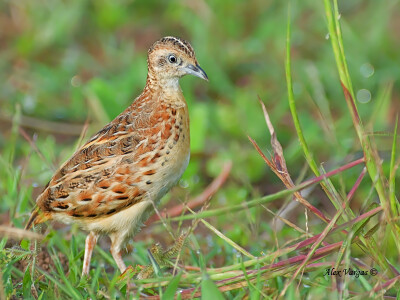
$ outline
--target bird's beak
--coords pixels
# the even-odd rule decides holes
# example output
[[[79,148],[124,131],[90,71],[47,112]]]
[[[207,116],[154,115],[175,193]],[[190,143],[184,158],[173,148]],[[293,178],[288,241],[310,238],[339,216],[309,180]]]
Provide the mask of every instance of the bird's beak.
[[[186,66],[185,69],[187,73],[203,79],[207,81],[208,81],[208,77],[204,70],[198,65],[195,66],[191,64],[190,64]]]

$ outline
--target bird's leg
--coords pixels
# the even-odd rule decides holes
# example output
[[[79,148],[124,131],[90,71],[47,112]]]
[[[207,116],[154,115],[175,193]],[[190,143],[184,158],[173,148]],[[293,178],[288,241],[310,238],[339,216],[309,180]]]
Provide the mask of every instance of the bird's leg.
[[[110,248],[110,251],[114,259],[117,264],[117,265],[121,272],[121,274],[125,272],[126,268],[126,266],[122,258],[121,252],[123,251],[119,250],[119,251],[112,249],[114,248]]]
[[[121,236],[112,235],[110,236],[111,240],[111,244],[110,251],[117,265],[120,270],[121,274],[125,272],[127,268],[122,258],[121,243],[122,245],[123,239],[121,239]]]
[[[96,245],[98,237],[98,235],[93,232],[90,232],[86,239],[85,246],[84,260],[83,265],[82,272],[82,276],[90,274],[89,273],[90,267],[90,263],[93,250],[95,245]]]

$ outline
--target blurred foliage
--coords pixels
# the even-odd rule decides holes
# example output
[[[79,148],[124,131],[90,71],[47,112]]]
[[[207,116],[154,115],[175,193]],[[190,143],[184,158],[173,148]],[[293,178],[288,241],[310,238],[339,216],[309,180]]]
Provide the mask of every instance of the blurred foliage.
[[[258,95],[265,102],[285,154],[293,180],[301,176],[305,161],[296,136],[288,107],[284,71],[287,1],[237,0],[228,1],[180,0],[167,1],[45,0],[19,1],[5,0],[0,2],[0,190],[1,196],[0,213],[10,213],[11,222],[21,227],[33,202],[32,195],[37,195],[50,178],[54,170],[73,153],[77,146],[80,132],[64,134],[52,128],[40,129],[41,122],[51,121],[63,124],[83,124],[89,119],[90,125],[86,139],[123,110],[140,94],[146,79],[146,53],[149,46],[163,35],[177,35],[190,41],[196,51],[199,62],[210,78],[209,84],[195,78],[185,77],[180,81],[190,110],[192,158],[174,196],[186,199],[199,193],[220,171],[224,161],[233,160],[233,172],[226,184],[212,200],[212,206],[235,204],[284,188],[267,167],[248,141],[247,134],[255,139],[266,153],[270,149],[267,128],[257,99]],[[321,1],[292,1],[292,66],[295,98],[305,137],[317,160],[329,170],[361,155],[356,137],[339,82]],[[400,110],[400,52],[400,8],[397,0],[354,0],[339,2],[346,55],[357,97],[360,114],[370,131],[392,131],[396,115]],[[252,209],[245,214],[242,223],[231,223],[232,214],[215,221],[228,237],[247,248],[260,252],[267,243],[274,243],[274,232],[266,222],[273,217],[265,211]],[[349,191],[360,171],[360,167],[346,171],[346,179],[336,177],[333,182],[340,182],[343,193]],[[392,137],[383,135],[374,137],[384,159],[389,160]],[[33,117],[35,121],[23,127],[33,139],[38,151],[17,130],[24,117]],[[329,212],[333,207],[317,192],[309,196],[310,202]],[[370,192],[368,186],[356,194],[352,206],[363,206]],[[280,234],[290,237],[293,229],[284,229]],[[217,254],[210,250],[209,260]],[[303,210],[299,209],[299,219],[303,218]],[[227,256],[231,248],[223,250]],[[308,170],[305,177],[312,176]]]
[[[210,76],[209,84],[193,78],[182,78],[181,84],[190,107],[192,145],[192,161],[183,179],[191,194],[201,191],[205,184],[219,173],[223,160],[234,160],[234,169],[230,184],[232,189],[255,186],[249,195],[279,189],[276,178],[268,170],[247,140],[246,134],[257,140],[267,150],[269,139],[257,98],[258,94],[265,102],[285,151],[288,165],[294,179],[301,172],[304,160],[295,136],[287,104],[284,77],[284,42],[287,3],[279,1],[232,1],[228,4],[223,1],[90,1],[86,0],[56,1],[3,1],[0,5],[0,68],[0,91],[1,127],[0,144],[4,153],[10,145],[12,120],[20,106],[21,115],[58,122],[82,124],[88,119],[91,123],[89,134],[93,133],[118,114],[142,91],[146,77],[146,49],[156,40],[165,35],[176,35],[188,39],[194,46],[200,63]],[[343,163],[347,155],[359,149],[338,81],[324,19],[322,5],[310,0],[298,2],[293,6],[294,24],[292,44],[294,89],[304,133],[318,160],[327,162],[326,168]],[[393,127],[395,115],[399,110],[399,95],[400,85],[396,79],[400,77],[399,58],[399,18],[398,1],[388,1],[377,7],[373,1],[341,1],[342,23],[349,66],[356,90],[367,94],[359,104],[360,112],[366,122],[374,112],[374,131],[386,131]],[[49,128],[49,133],[29,128],[28,133],[37,135],[37,146],[49,162],[56,167],[74,151],[78,136],[58,134]],[[16,144],[14,166],[25,164],[29,155],[29,167],[24,168],[23,179],[40,186],[44,185],[52,172],[34,152],[30,144],[16,133],[13,139]],[[382,152],[390,149],[391,138],[378,137]],[[229,195],[229,201],[238,202],[244,200],[235,193]],[[228,197],[229,189],[220,192],[220,200]],[[324,120],[332,118],[333,126]],[[2,190],[8,190],[2,181]]]

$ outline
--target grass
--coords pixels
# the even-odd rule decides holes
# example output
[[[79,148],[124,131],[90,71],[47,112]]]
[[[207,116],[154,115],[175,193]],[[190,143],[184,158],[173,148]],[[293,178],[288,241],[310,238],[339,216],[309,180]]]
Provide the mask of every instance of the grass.
[[[5,2],[1,4],[0,20],[10,28],[1,39],[0,49],[1,83],[0,122],[4,125],[0,135],[0,221],[0,298],[134,299],[145,296],[151,299],[194,298],[211,299],[400,298],[400,207],[396,188],[399,184],[398,117],[399,77],[398,0],[384,0],[380,5],[372,1],[257,1],[232,1],[228,7],[224,1],[168,2],[113,2],[77,0],[66,3],[57,0],[52,2]],[[20,230],[26,221],[35,199],[56,169],[89,136],[120,112],[140,92],[145,80],[145,51],[149,44],[166,33],[183,36],[192,42],[201,65],[210,77],[209,86],[194,79],[182,79],[181,84],[190,107],[192,160],[179,184],[161,203],[158,222],[155,217],[128,246],[125,262],[133,267],[121,277],[109,252],[107,239],[102,239],[95,249],[89,278],[81,278],[85,235],[75,226],[49,224],[43,236]],[[136,264],[144,266],[140,280],[134,278],[140,271]],[[332,275],[335,270],[346,274]]]

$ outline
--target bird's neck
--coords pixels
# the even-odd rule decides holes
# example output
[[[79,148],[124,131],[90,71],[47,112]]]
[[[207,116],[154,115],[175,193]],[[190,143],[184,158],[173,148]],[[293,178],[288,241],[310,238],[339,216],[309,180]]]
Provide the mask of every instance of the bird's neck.
[[[171,104],[176,104],[179,106],[185,102],[182,91],[179,84],[179,78],[175,77],[171,78],[172,77],[156,77],[149,73],[147,77],[146,85],[143,92],[144,94],[155,95],[159,95],[158,98],[164,102],[168,102]]]
[[[179,83],[179,77],[165,77],[159,76],[157,77],[153,74],[149,72],[149,73],[147,77],[146,85],[145,89],[149,90],[153,92],[160,92],[163,94],[172,94],[181,93],[181,89]]]

